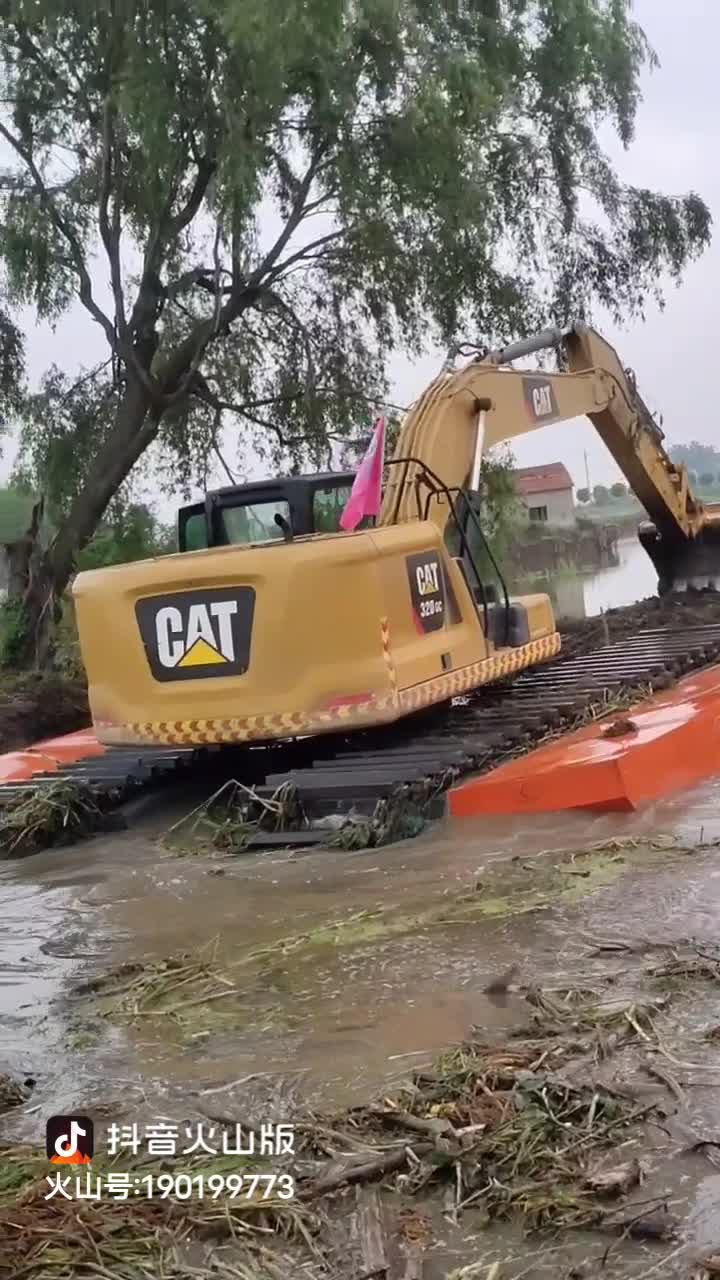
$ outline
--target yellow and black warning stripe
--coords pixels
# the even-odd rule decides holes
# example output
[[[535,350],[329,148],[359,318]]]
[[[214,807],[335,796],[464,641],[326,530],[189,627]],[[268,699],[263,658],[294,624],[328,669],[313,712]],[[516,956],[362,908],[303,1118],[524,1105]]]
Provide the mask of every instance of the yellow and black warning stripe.
[[[557,632],[405,689],[397,690],[397,678],[391,653],[388,620],[383,619],[381,625],[383,653],[388,671],[389,691],[360,704],[342,705],[323,710],[242,717],[215,718],[154,722],[134,722],[123,725],[96,724],[97,733],[105,743],[150,743],[162,745],[212,745],[261,741],[336,731],[342,728],[361,728],[369,725],[388,723],[405,714],[448,700],[486,684],[501,680],[537,663],[550,659],[560,651],[560,637]]]

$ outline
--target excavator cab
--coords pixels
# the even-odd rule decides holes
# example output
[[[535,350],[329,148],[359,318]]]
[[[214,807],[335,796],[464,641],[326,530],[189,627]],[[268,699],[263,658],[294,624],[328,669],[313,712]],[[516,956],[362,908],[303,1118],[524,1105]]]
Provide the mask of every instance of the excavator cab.
[[[210,491],[203,501],[181,508],[178,514],[177,527],[178,550],[182,552],[203,550],[220,546],[261,544],[319,533],[337,533],[340,527],[340,517],[350,495],[355,473],[320,473],[292,477],[271,479]],[[360,527],[367,527],[367,520]]]

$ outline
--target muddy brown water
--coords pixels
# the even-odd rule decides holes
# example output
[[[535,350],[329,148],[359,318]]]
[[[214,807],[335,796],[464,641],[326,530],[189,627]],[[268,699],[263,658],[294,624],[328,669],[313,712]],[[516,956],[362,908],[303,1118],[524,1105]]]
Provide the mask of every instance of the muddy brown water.
[[[0,865],[0,1069],[37,1082],[28,1106],[5,1116],[0,1133],[8,1139],[40,1141],[48,1113],[90,1110],[118,1119],[178,1118],[192,1114],[265,1116],[262,1107],[282,1108],[294,1094],[330,1110],[392,1085],[479,1026],[490,1038],[527,1019],[521,993],[489,997],[483,988],[514,963],[524,982],[573,983],[616,963],[613,957],[590,958],[588,940],[608,937],[670,941],[691,936],[716,941],[720,922],[720,849],[680,856],[669,852],[629,866],[607,866],[597,883],[578,861],[576,890],[534,905],[531,894],[560,849],[584,849],[590,842],[672,833],[688,843],[720,838],[720,782],[635,815],[574,815],[439,823],[413,842],[369,852],[248,855],[231,861],[164,855],[155,841],[178,811],[156,812],[128,832],[95,839],[81,846]],[[217,962],[232,966],[244,952],[354,916],[360,931],[354,946],[319,946],[279,955],[244,984],[230,1022],[180,1038],[167,1019],[148,1017],[130,1027],[100,1023],[66,996],[74,982],[127,961],[146,961],[213,945]],[[699,1157],[657,1169],[655,1180],[683,1204],[689,1249],[712,1249],[720,1244],[720,1173]],[[362,938],[363,913],[380,907],[411,919],[446,900],[449,922]],[[691,1093],[693,1123],[720,1136],[719,1074]],[[453,924],[458,894],[489,894],[496,906],[487,916]],[[710,994],[688,1025],[720,1023],[720,1007]],[[521,899],[503,904],[503,880],[511,871]],[[495,1248],[528,1252],[521,1241],[500,1237]],[[554,1254],[531,1274],[554,1275]],[[636,1263],[621,1274],[641,1275]],[[467,1257],[467,1235],[457,1257]]]

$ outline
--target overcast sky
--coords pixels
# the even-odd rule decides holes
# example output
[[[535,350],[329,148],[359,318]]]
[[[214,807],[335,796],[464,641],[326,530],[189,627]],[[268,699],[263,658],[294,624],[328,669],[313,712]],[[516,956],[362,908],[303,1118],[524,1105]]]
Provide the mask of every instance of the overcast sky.
[[[622,178],[675,195],[696,189],[720,223],[720,86],[715,35],[720,34],[720,11],[715,0],[636,0],[635,13],[660,58],[660,68],[646,78],[636,129],[636,141],[627,154],[611,142],[609,148]],[[670,288],[664,313],[651,307],[645,323],[636,322],[619,331],[603,315],[596,316],[597,325],[617,347],[622,361],[635,370],[638,386],[650,408],[663,414],[666,437],[673,442],[699,438],[720,444],[720,429],[715,402],[720,358],[718,313],[720,286],[720,230],[718,237],[699,263],[690,268],[680,289]],[[578,485],[585,484],[585,456],[587,452],[592,484],[619,478],[614,463],[589,423],[582,420],[539,430],[515,443],[515,454],[521,466],[563,459]],[[52,334],[46,327],[28,326],[28,362],[34,380],[53,362],[70,371],[106,356],[105,338],[83,311],[75,307]],[[393,399],[407,405],[438,372],[442,352],[418,362],[395,361]],[[6,444],[0,463],[0,477],[8,474],[13,452]],[[162,502],[163,516],[170,509]]]
[[[666,438],[673,443],[698,438],[720,445],[720,414],[715,402],[720,351],[720,120],[720,89],[715,34],[720,37],[720,4],[714,0],[635,0],[634,10],[662,64],[644,82],[644,100],[638,112],[635,142],[627,153],[613,138],[607,147],[623,179],[671,194],[683,194],[693,188],[707,202],[716,221],[714,242],[701,259],[688,270],[681,288],[668,287],[665,311],[650,307],[645,323],[633,322],[620,331],[600,312],[594,317],[597,326],[617,348],[622,362],[635,370],[639,390],[651,409],[663,414]],[[613,460],[589,422],[585,419],[543,428],[512,443],[519,465],[528,466],[556,460],[564,461],[577,484],[584,485],[586,451],[592,484],[620,478]],[[398,370],[396,392],[400,403],[407,403],[438,371],[437,359]]]

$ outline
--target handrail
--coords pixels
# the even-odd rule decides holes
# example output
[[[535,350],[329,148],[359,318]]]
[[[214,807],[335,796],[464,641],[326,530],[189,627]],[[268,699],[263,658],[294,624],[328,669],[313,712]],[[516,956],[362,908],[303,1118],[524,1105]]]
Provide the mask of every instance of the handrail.
[[[485,634],[489,639],[489,618],[487,596],[483,581],[468,541],[463,522],[459,517],[453,497],[454,492],[463,499],[466,512],[471,518],[490,562],[496,574],[503,593],[505,617],[504,640],[506,645],[509,640],[509,617],[510,603],[506,582],[493,554],[482,526],[465,490],[460,489],[450,490],[436,473],[421,459],[411,456],[389,459],[387,466],[401,465],[405,467],[402,483],[397,493],[404,488],[410,464],[414,464],[420,469],[414,480],[414,485],[419,519],[427,519],[430,501],[440,495],[445,497],[460,538],[461,551],[473,570],[482,600]],[[423,510],[420,499],[420,485],[425,484],[428,491]],[[398,497],[395,510],[396,515]]]

